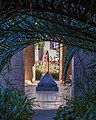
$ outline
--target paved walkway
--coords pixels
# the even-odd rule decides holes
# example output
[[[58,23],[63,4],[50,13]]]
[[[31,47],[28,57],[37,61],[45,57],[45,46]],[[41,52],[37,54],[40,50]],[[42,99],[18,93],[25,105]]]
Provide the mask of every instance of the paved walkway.
[[[54,120],[54,118],[56,114],[56,110],[35,110],[35,113],[33,117],[32,116],[32,120]]]
[[[66,95],[70,95],[70,91],[69,93],[68,88],[69,84],[65,86],[62,84],[58,84],[59,90],[60,91],[40,91],[36,92],[36,84],[32,84],[34,85],[27,85],[25,88],[26,92],[27,90],[30,95],[30,98],[34,98],[32,97],[36,98],[34,101],[35,104],[39,105],[39,107],[37,106],[38,107],[34,107],[35,113],[34,118],[31,120],[54,120],[53,118],[55,115],[56,111],[61,104],[66,105],[66,100],[63,99],[66,98]]]

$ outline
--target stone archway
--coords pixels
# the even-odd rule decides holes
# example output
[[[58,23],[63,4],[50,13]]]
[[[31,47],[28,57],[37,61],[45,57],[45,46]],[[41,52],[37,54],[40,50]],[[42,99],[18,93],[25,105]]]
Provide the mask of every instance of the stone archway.
[[[7,12],[3,12],[6,11],[3,9],[2,8],[1,14],[3,14],[3,15],[0,20],[0,32],[1,30],[0,39],[0,72],[1,72],[5,65],[11,58],[13,55],[13,60],[15,56],[20,54],[18,52],[22,50],[28,46],[28,45],[36,43],[42,41],[40,40],[49,41],[53,41],[53,40],[57,42],[83,48],[86,49],[94,51],[96,51],[96,47],[94,43],[93,45],[93,41],[95,43],[94,39],[89,37],[88,36],[87,40],[85,34],[83,34],[84,31],[81,33],[80,29],[81,27],[81,22],[76,19],[75,21],[74,19],[74,24],[67,22],[70,20],[66,18],[66,15],[62,16],[58,13],[59,14],[55,14],[57,16],[54,16],[54,12],[53,13],[52,11],[50,15],[49,12],[45,11],[43,12],[41,11],[38,15],[38,11],[36,11],[31,14],[28,11],[22,12],[22,8],[16,11],[19,11],[17,12],[10,11],[13,13],[11,14],[8,13],[8,9],[4,8],[6,9]],[[19,63],[17,62],[13,64],[16,68],[16,70],[18,65],[19,67]],[[93,29],[93,26],[90,26],[88,33],[91,33],[91,31],[89,30]],[[73,28],[76,27],[76,26],[73,25],[77,24],[77,31]],[[6,2],[7,6],[9,6],[9,3]],[[58,15],[60,15],[61,19],[58,18]],[[94,36],[94,32],[93,31],[92,36]],[[14,72],[14,74],[12,73],[14,76],[15,77]],[[10,16],[10,17],[7,16],[11,15]],[[74,34],[74,35],[72,34],[73,32]],[[21,54],[20,58],[22,56]],[[24,64],[23,61],[22,63]],[[17,74],[18,75],[21,73]],[[82,34],[82,38],[81,36]],[[85,24],[86,26],[86,23]],[[30,69],[31,71],[31,68]],[[23,72],[23,69],[22,70]]]

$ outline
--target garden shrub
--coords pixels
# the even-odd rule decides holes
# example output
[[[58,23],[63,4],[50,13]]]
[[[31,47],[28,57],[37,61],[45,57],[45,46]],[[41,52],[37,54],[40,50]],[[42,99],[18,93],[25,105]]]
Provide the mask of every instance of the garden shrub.
[[[41,76],[42,76],[42,72],[40,70],[36,69],[36,80],[40,80]]]
[[[82,94],[84,95],[76,97],[70,100],[69,101],[66,106],[60,106],[57,111],[57,113],[55,119],[56,120],[96,120],[96,78],[95,76],[93,82],[91,79],[92,86],[93,84],[92,90],[91,88],[89,92],[85,92],[83,91],[85,90],[81,90],[85,93]]]
[[[53,80],[59,80],[59,73],[50,72],[51,76],[55,79]]]
[[[34,112],[33,110],[34,102],[34,98],[30,100],[31,99],[28,99],[27,95],[23,94],[22,92],[15,88],[6,88],[0,87],[0,120],[28,120],[32,116]]]
[[[36,70],[36,80],[40,80],[42,76],[44,73],[41,71],[37,69]],[[54,73],[54,71],[49,73],[51,74],[51,75],[54,79],[55,80],[59,80],[59,73]]]
[[[72,103],[70,101],[67,106],[60,106],[57,111],[56,115],[55,120],[75,120],[79,119],[79,114],[78,116],[75,112],[75,110]]]
[[[79,54],[77,50],[76,56],[78,56],[77,62],[79,67],[80,67],[80,74],[75,75],[74,79],[75,89],[74,88],[75,95],[73,99],[69,100],[69,101],[66,106],[60,106],[58,110],[57,111],[56,115],[55,120],[96,120],[96,54],[91,52],[87,51],[84,50],[82,53],[82,50]],[[67,57],[65,65],[67,62],[65,73],[65,78],[66,80],[66,76],[68,69],[70,61],[71,60],[74,53],[73,49],[72,49],[71,53],[69,48],[69,56],[68,54],[66,55]],[[81,68],[82,66],[82,70]]]
[[[94,97],[90,100],[89,96],[80,97],[72,99],[66,106],[60,106],[57,111],[56,115],[55,120],[96,120],[96,94],[94,99]]]
[[[36,80],[40,80],[42,76],[45,72],[45,66],[44,66],[41,64],[37,65],[36,66],[35,74],[36,76]],[[57,67],[54,65],[50,65],[49,68],[49,72],[54,79],[55,80],[59,80],[59,72],[57,72]]]

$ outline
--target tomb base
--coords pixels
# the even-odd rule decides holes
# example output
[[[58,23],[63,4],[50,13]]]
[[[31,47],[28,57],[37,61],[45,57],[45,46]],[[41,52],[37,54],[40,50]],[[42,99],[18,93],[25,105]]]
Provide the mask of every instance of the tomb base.
[[[36,91],[58,91],[59,89],[56,82],[55,82],[53,78],[50,74],[49,72],[46,72],[43,77],[41,77],[40,81],[37,86],[36,89]]]

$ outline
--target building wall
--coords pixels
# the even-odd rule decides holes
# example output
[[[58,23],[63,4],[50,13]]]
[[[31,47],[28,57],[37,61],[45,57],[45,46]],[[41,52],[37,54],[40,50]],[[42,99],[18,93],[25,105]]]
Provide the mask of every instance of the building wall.
[[[72,95],[74,96],[79,96],[84,94],[84,92],[90,92],[91,88],[92,90],[92,85],[91,85],[94,80],[91,76],[92,76],[93,72],[95,76],[96,72],[96,53],[90,52],[83,52],[85,51],[81,49],[75,56],[74,54],[74,57],[72,61]],[[93,63],[95,64],[94,68],[91,68],[90,66],[92,62],[93,65]],[[73,94],[74,92],[74,95]]]
[[[24,90],[24,68],[23,55],[23,50],[17,53],[17,54],[12,57],[11,62],[11,69],[12,69],[9,74],[9,79],[12,80],[11,85],[15,85],[13,86],[18,87],[23,90]]]
[[[49,41],[45,41],[44,50],[45,51],[50,50],[50,42]]]
[[[6,86],[7,85],[5,81],[9,81],[9,85],[7,86],[19,88],[20,90],[24,91],[24,70],[23,55],[23,50],[14,55],[13,56],[11,59],[10,63],[7,64],[4,68],[0,76],[0,81],[5,88]]]
[[[42,61],[43,63],[44,59],[44,54],[45,56],[47,49],[49,53],[49,58],[50,62],[51,60],[55,61],[53,60],[58,61],[59,57],[60,56],[56,54],[58,54],[56,49],[58,49],[59,49],[57,44],[54,48],[54,46],[51,46],[51,42],[47,41],[45,41],[44,47],[42,49],[38,49],[38,48],[36,45],[35,52],[35,61]],[[54,43],[53,41],[52,43]],[[56,47],[57,47],[58,48],[56,48]]]
[[[34,61],[35,57],[34,56],[34,46],[32,45],[30,46],[29,46],[24,50],[21,51],[14,55],[13,56],[11,59],[10,64],[9,66],[9,63],[7,64],[0,75],[0,81],[5,88],[6,86],[6,82],[5,82],[6,80],[9,81],[10,85],[11,88],[12,86],[18,88],[23,91],[24,91],[25,85],[28,85],[32,83],[30,82],[34,82],[35,78],[35,74],[34,71],[35,73]]]

